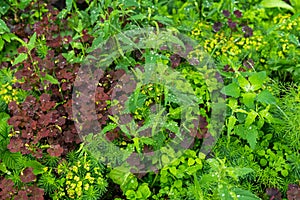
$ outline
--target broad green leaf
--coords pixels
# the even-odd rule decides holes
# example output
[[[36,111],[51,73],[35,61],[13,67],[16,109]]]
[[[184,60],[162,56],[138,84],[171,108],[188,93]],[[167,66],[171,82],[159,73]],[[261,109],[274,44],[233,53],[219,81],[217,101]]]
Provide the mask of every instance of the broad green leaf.
[[[1,52],[4,46],[4,42],[2,38],[0,38],[0,50]]]
[[[177,123],[173,121],[171,121],[165,124],[165,128],[176,134],[177,134],[181,133],[179,132],[179,128]]]
[[[227,105],[234,111],[238,108],[238,104],[237,99],[230,97],[228,100],[228,104]]]
[[[235,194],[239,196],[238,199],[241,200],[259,200],[261,199],[249,191],[248,190],[244,190],[239,188],[235,188],[231,190],[235,193]]]
[[[5,22],[1,19],[0,20],[0,34],[7,33],[11,32],[10,31],[10,30],[7,26]]]
[[[109,174],[108,173],[109,178],[111,178],[113,182],[119,185],[120,185],[125,182],[126,182],[126,180],[131,174],[129,170],[131,170],[127,167],[121,166],[117,167],[116,167],[111,170]]]
[[[177,174],[177,168],[173,166],[169,168],[169,170],[175,177]]]
[[[289,10],[293,12],[295,12],[294,8],[285,2],[281,0],[263,0],[261,3],[262,6],[266,8],[275,8],[275,7],[288,9]]]
[[[5,40],[7,42],[11,42],[11,40],[13,37],[17,37],[13,34],[11,33],[6,33],[2,35],[3,40]]]
[[[188,161],[188,166],[191,166],[195,164],[195,160],[193,158],[189,158]]]
[[[0,112],[0,122],[6,122],[10,117],[10,115],[5,112]]]
[[[245,91],[247,91],[245,92],[251,91],[251,86],[249,82],[245,77],[241,76],[239,76],[238,79],[239,86]]]
[[[105,133],[114,129],[118,126],[117,125],[113,123],[111,123],[107,125],[101,130],[101,134],[105,134]]]
[[[240,90],[239,85],[235,83],[232,83],[222,88],[221,93],[223,93],[223,94],[237,98],[240,96]]]
[[[242,139],[247,140],[247,141],[252,149],[256,149],[255,148],[257,142],[258,134],[257,127],[255,126],[245,127],[245,126],[241,124],[234,127],[234,133],[242,138]]]
[[[248,167],[241,168],[237,167],[232,169],[234,169],[234,174],[238,176],[239,177],[241,177],[253,172],[255,171],[251,168],[246,168]]]
[[[139,191],[142,195],[142,199],[147,199],[151,196],[151,192],[149,188],[147,183],[142,183],[138,188],[138,193]]]
[[[8,150],[4,152],[2,152],[2,155],[1,155],[3,163],[5,164],[7,168],[13,169],[17,169],[22,167],[24,166],[22,155],[20,152],[16,153],[12,153]]]
[[[66,0],[66,5],[67,11],[69,11],[70,12],[72,8],[72,0]]]
[[[271,104],[276,104],[276,98],[267,90],[262,91],[259,95],[258,93],[257,100],[258,101],[262,103]]]
[[[32,167],[33,169],[33,173],[36,175],[41,174],[45,172],[44,169],[47,166],[42,165],[40,162],[33,160],[29,160],[25,162],[24,165],[26,167]]]
[[[159,16],[157,15],[153,17],[153,19],[162,23],[162,24],[169,25],[173,24],[173,20],[165,16]]]
[[[124,2],[124,8],[133,7],[138,7],[139,5],[136,0],[127,0],[125,1]]]
[[[289,34],[289,38],[290,42],[294,43],[295,45],[299,47],[300,45],[300,43],[298,37],[293,34]]]
[[[171,107],[170,106],[169,112],[170,118],[175,119],[180,119],[181,117],[182,108],[180,107],[178,107],[174,109]]]
[[[141,143],[148,145],[153,145],[157,142],[153,139],[148,137],[141,137],[140,139]]]
[[[228,120],[227,129],[227,134],[230,134],[234,127],[237,120],[234,116],[230,116]]]
[[[181,189],[182,189],[182,180],[177,180],[176,181],[175,180],[173,184],[176,188]]]
[[[130,112],[136,112],[134,111],[138,108],[141,108],[146,100],[147,100],[147,96],[143,94],[138,92],[139,91],[137,91],[132,94],[134,95],[131,95],[127,105]]]
[[[266,72],[264,71],[260,72],[258,72],[253,74],[253,75],[249,77],[249,80],[252,86],[254,91],[260,89],[262,86],[267,77]]]
[[[270,122],[273,121],[273,117],[269,112],[270,106],[268,106],[263,110],[259,111],[259,114],[261,118],[265,118],[266,119]]]
[[[201,165],[195,165],[191,166],[187,168],[186,168],[185,172],[189,175],[193,175],[194,174],[198,171],[202,169],[203,166]]]
[[[53,84],[59,84],[59,81],[55,78],[52,76],[48,74],[46,74],[45,77],[43,77],[40,79],[48,81]]]
[[[222,200],[233,200],[233,199],[230,193],[228,186],[225,184],[220,184],[219,186],[218,184],[218,189],[219,199]]]
[[[169,164],[170,162],[170,160],[168,156],[164,154],[163,156],[162,154],[161,160],[163,164]]]
[[[136,199],[137,195],[135,191],[133,190],[127,190],[125,193],[125,194],[127,198],[125,198],[131,200],[132,199]]]
[[[254,103],[256,96],[256,94],[254,93],[244,93],[242,94],[243,100],[243,102],[248,108],[253,109],[255,108],[255,104]]]
[[[287,177],[289,173],[288,170],[281,170],[281,172],[282,176]]]
[[[257,117],[258,113],[253,110],[251,110],[247,115],[245,122],[245,126],[248,127],[254,122],[256,117]]]
[[[131,20],[142,20],[148,17],[145,16],[145,14],[136,14],[138,15],[134,15],[129,18]]]
[[[18,6],[19,9],[24,10],[28,5],[29,7],[29,5],[31,1],[32,0],[21,0]]]
[[[9,4],[8,4],[4,1],[0,1],[0,15],[5,15],[8,10],[9,10],[10,6]]]
[[[257,143],[258,133],[258,132],[255,126],[251,126],[247,129],[250,129],[247,131],[246,138],[246,139],[252,149],[255,149]]]
[[[14,65],[18,64],[22,62],[28,58],[28,55],[25,53],[20,53],[14,61],[12,65]]]
[[[28,46],[27,46],[29,51],[30,51],[35,47],[36,39],[36,31],[31,37],[29,41]]]

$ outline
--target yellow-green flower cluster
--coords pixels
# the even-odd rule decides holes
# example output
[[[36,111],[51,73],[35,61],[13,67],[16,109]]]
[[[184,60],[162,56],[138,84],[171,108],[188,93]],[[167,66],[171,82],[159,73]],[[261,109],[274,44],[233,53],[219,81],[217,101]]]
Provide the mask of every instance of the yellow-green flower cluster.
[[[209,23],[202,22],[198,22],[200,23],[197,23],[195,27],[191,32],[192,36],[198,37],[201,36],[203,37],[204,36],[207,34],[207,31],[211,30],[211,25],[207,24]]]
[[[300,17],[293,19],[291,18],[291,14],[279,14],[273,18],[273,22],[279,27],[275,30],[278,30],[286,33],[287,34],[280,35],[280,40],[279,38],[280,45],[279,49],[277,51],[277,56],[282,59],[286,58],[289,53],[293,54],[297,51],[299,52],[296,45],[292,42],[291,37],[293,37],[293,32],[295,32],[295,33],[300,31]],[[299,40],[296,37],[295,38],[295,40]]]
[[[231,36],[228,39],[225,35],[224,32],[219,32],[221,33],[216,33],[213,38],[205,40],[203,45],[205,50],[213,56],[216,57],[222,55],[223,55],[231,59],[242,54],[243,50],[253,50],[258,51],[267,43],[263,41],[263,36],[259,35],[254,32],[254,36],[246,38],[243,35],[239,34],[235,34]]]
[[[100,171],[100,167],[91,167],[90,161],[82,162],[82,160],[80,160],[67,167],[58,166],[58,174],[62,176],[63,177],[60,178],[65,180],[65,187],[59,189],[58,196],[59,199],[67,198],[74,199],[81,199],[83,198],[83,194],[88,191],[91,187],[95,188],[95,187],[99,186],[101,187],[106,186],[106,182],[103,177]]]
[[[15,77],[14,78],[11,82],[8,82],[4,84],[0,85],[0,99],[4,100],[7,104],[12,101],[14,101],[18,102],[19,98],[18,97],[18,89],[13,88],[12,85],[14,83],[17,81]]]
[[[278,24],[280,30],[285,30],[289,31],[291,30],[295,30],[299,31],[300,30],[300,26],[298,26],[300,17],[297,18],[293,20],[291,20],[291,14],[281,14],[281,13],[279,14],[273,18],[273,20],[274,24]]]

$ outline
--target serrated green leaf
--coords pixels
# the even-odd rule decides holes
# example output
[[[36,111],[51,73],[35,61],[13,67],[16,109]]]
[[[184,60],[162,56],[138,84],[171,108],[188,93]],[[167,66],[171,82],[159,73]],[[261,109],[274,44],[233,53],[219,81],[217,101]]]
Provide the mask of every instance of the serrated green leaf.
[[[253,75],[249,77],[249,80],[252,86],[254,91],[260,89],[261,89],[262,86],[267,77],[266,72],[264,71],[260,72],[258,72],[253,74]]]
[[[125,1],[124,2],[124,8],[133,7],[138,7],[139,6],[139,2],[138,4],[136,0],[127,0]]]
[[[116,124],[112,123],[111,123],[107,125],[101,130],[101,134],[105,134],[105,133],[110,131],[116,128],[118,126]]]
[[[230,116],[228,120],[227,129],[227,133],[230,134],[234,127],[237,120],[234,116]]]
[[[141,143],[148,145],[153,145],[157,142],[153,139],[148,137],[141,137],[140,139]]]
[[[245,78],[243,76],[239,76],[238,79],[239,86],[245,91],[248,92],[251,86],[250,85],[249,81]]]
[[[275,7],[288,9],[289,10],[293,12],[295,12],[294,8],[290,6],[290,5],[285,2],[281,0],[263,0],[261,3],[262,6],[266,8],[275,8]]]
[[[238,108],[238,104],[237,99],[231,97],[229,98],[228,99],[228,104],[227,105],[234,111]]]
[[[176,134],[179,134],[180,133],[179,128],[177,123],[173,121],[169,121],[169,122],[165,124],[165,128]]]
[[[255,148],[257,142],[258,134],[257,127],[255,126],[245,127],[245,126],[241,124],[234,127],[234,133],[243,139],[247,141],[252,149],[256,149]]]
[[[258,101],[262,103],[271,104],[276,104],[276,98],[267,90],[262,91],[259,95],[258,93],[257,100]]]
[[[246,168],[242,168],[236,167],[238,168],[234,168],[234,172],[236,176],[241,177],[253,172],[255,171],[251,168],[248,168],[244,167]]]
[[[46,167],[39,162],[35,160],[29,160],[24,163],[24,167],[32,167],[33,169],[33,173],[36,175],[44,173],[44,168]]]
[[[30,52],[35,46],[36,40],[36,31],[31,37],[28,43],[28,46],[27,47]]]
[[[228,186],[224,184],[220,184],[218,187],[218,191],[219,199],[222,200],[233,200],[232,195],[231,197],[230,192]]]
[[[145,14],[136,14],[138,15],[134,15],[129,18],[131,20],[142,20],[148,17],[145,16]]]
[[[247,190],[245,190],[238,188],[234,188],[233,191],[236,195],[239,195],[239,198],[237,199],[242,200],[259,200],[261,199],[254,194]]]
[[[10,30],[7,26],[5,22],[1,19],[0,20],[0,34],[7,33],[11,32],[10,31]]]
[[[59,81],[55,78],[52,76],[48,74],[46,74],[45,77],[43,77],[40,79],[48,81],[53,84],[59,84]]]
[[[153,19],[162,23],[163,24],[168,25],[172,25],[173,24],[173,20],[165,16],[159,16],[157,15],[153,17]]]
[[[253,109],[255,108],[255,103],[254,103],[256,96],[256,94],[254,93],[244,93],[242,94],[243,100],[243,102],[248,108]]]
[[[222,88],[221,93],[223,93],[223,94],[237,98],[240,96],[240,90],[239,85],[235,83],[232,83]]]
[[[28,55],[25,53],[20,53],[14,61],[12,65],[14,65],[18,64],[22,62],[28,58]]]
[[[247,113],[247,116],[245,122],[245,127],[249,127],[255,120],[256,116],[257,118],[258,113],[253,110],[251,110],[251,111]]]

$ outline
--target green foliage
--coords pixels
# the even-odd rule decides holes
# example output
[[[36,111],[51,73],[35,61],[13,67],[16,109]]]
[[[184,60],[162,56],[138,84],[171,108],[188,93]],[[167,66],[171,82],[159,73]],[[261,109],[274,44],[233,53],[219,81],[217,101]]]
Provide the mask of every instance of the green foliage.
[[[0,90],[0,104],[3,109],[3,111],[6,111],[5,107],[8,107],[4,104],[7,104],[12,101],[21,102],[26,98],[27,94],[27,92],[20,89],[14,88],[13,89],[13,84],[17,82],[16,78],[14,76],[14,71],[11,70],[7,68],[3,68],[5,69],[0,69],[0,85],[1,83]]]
[[[265,0],[261,2],[261,5],[266,8],[273,8],[275,7],[280,8],[284,8],[289,10],[293,12],[295,12],[295,9],[287,3],[281,0],[275,0],[267,1],[269,0]]]
[[[22,0],[0,1],[0,170],[1,180],[11,179],[17,192],[27,191],[29,187],[37,185],[44,190],[47,199],[79,199],[96,200],[116,196],[128,199],[222,199],[226,200],[235,199],[253,200],[266,197],[265,192],[269,187],[281,191],[284,197],[290,183],[298,184],[300,179],[299,134],[300,92],[299,88],[300,72],[300,32],[299,1],[268,0],[212,1],[181,0],[143,1],[133,0],[123,1],[101,0],[85,1],[65,0],[65,7],[58,11],[49,6],[54,1]],[[67,94],[72,84],[79,66],[90,53],[99,48],[110,37],[125,31],[152,26],[156,28],[151,40],[144,41],[145,46],[135,52],[126,52],[117,44],[120,57],[114,58],[113,63],[107,70],[120,72],[132,73],[137,83],[136,89],[129,94],[121,115],[130,116],[129,122],[123,123],[124,116],[110,116],[107,121],[103,115],[102,130],[98,135],[88,134],[82,144],[69,143],[63,147],[61,158],[44,154],[38,159],[31,155],[23,156],[20,152],[12,153],[7,148],[11,137],[15,133],[8,124],[8,104],[14,100],[20,105],[29,93],[17,88],[26,79],[16,81],[14,73],[29,66],[35,72],[26,78],[35,81],[32,92],[37,96],[43,90],[51,94],[51,101],[59,99],[51,112],[63,113],[61,120],[69,118],[65,124],[54,126],[61,130],[55,139],[61,136],[68,138],[65,128],[73,123],[69,107],[64,103],[71,100]],[[213,58],[218,69],[218,75],[204,66],[202,71],[197,70],[184,59],[176,62],[169,51],[154,49],[166,41],[188,50],[177,37],[177,32],[184,33],[198,40],[200,45]],[[217,134],[211,129],[212,114],[216,106],[211,102],[222,97],[215,90],[222,87],[221,95],[226,96],[227,111],[224,129],[220,128],[221,137],[208,157],[198,151],[204,136]],[[184,127],[197,129],[196,139],[191,149],[177,152],[166,145],[173,141],[172,135],[181,136]],[[144,162],[142,154],[144,150],[161,151],[149,160],[156,167],[154,172],[141,173],[129,164],[132,153],[137,153]],[[195,118],[188,113],[192,113],[205,119],[204,127],[194,127],[193,122]],[[106,77],[108,81],[100,87],[109,95],[112,90],[107,86],[117,84],[122,80],[111,81]],[[32,182],[24,183],[24,174],[28,168],[32,168]],[[111,100],[100,115],[107,109],[120,105],[119,100]],[[46,137],[37,142],[44,148],[48,146]],[[105,174],[106,170],[110,172],[108,176],[113,183],[109,189]],[[122,45],[131,45],[126,37],[121,36]],[[217,32],[213,27],[218,21],[223,26]],[[45,112],[41,111],[34,120],[40,121]],[[190,52],[189,56],[201,56],[203,52]],[[0,199],[10,199],[3,196],[3,185],[1,189]],[[161,28],[167,28],[167,32],[159,34]],[[58,140],[51,140],[50,144],[56,144]],[[106,163],[105,169],[98,161]],[[49,120],[50,128],[55,121]],[[278,81],[270,85],[271,79]],[[283,84],[277,82],[293,82]],[[57,16],[59,20],[52,20]]]
[[[43,173],[38,183],[39,187],[43,188],[50,197],[54,199],[90,199],[88,200],[99,199],[106,192],[106,188],[108,184],[102,173],[104,167],[87,152],[84,149],[80,149],[76,152],[70,152],[68,155],[68,159],[59,163],[57,167],[51,167],[47,173]],[[54,170],[56,171],[57,175],[53,174]]]
[[[262,129],[265,123],[273,123],[273,116],[269,113],[270,105],[276,105],[276,100],[274,96],[267,90],[265,84],[267,80],[266,72],[251,72],[247,73],[239,73],[234,77],[232,82],[226,86],[221,90],[222,93],[229,96],[227,103],[229,109],[229,113],[228,117],[226,121],[227,129],[228,145],[232,134],[236,135],[245,140],[249,143],[252,149],[255,149],[259,135],[260,130]]]

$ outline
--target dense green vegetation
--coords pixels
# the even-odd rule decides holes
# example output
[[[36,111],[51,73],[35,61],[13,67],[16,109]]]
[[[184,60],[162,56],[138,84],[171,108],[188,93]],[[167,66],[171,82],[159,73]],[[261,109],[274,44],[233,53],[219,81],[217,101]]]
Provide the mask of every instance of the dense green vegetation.
[[[115,0],[5,0],[0,2],[0,187],[0,199],[26,200],[31,199],[79,199],[86,200],[155,199],[201,200],[208,199],[234,200],[277,199],[299,200],[300,195],[300,3],[296,0],[238,0],[186,0]]]

